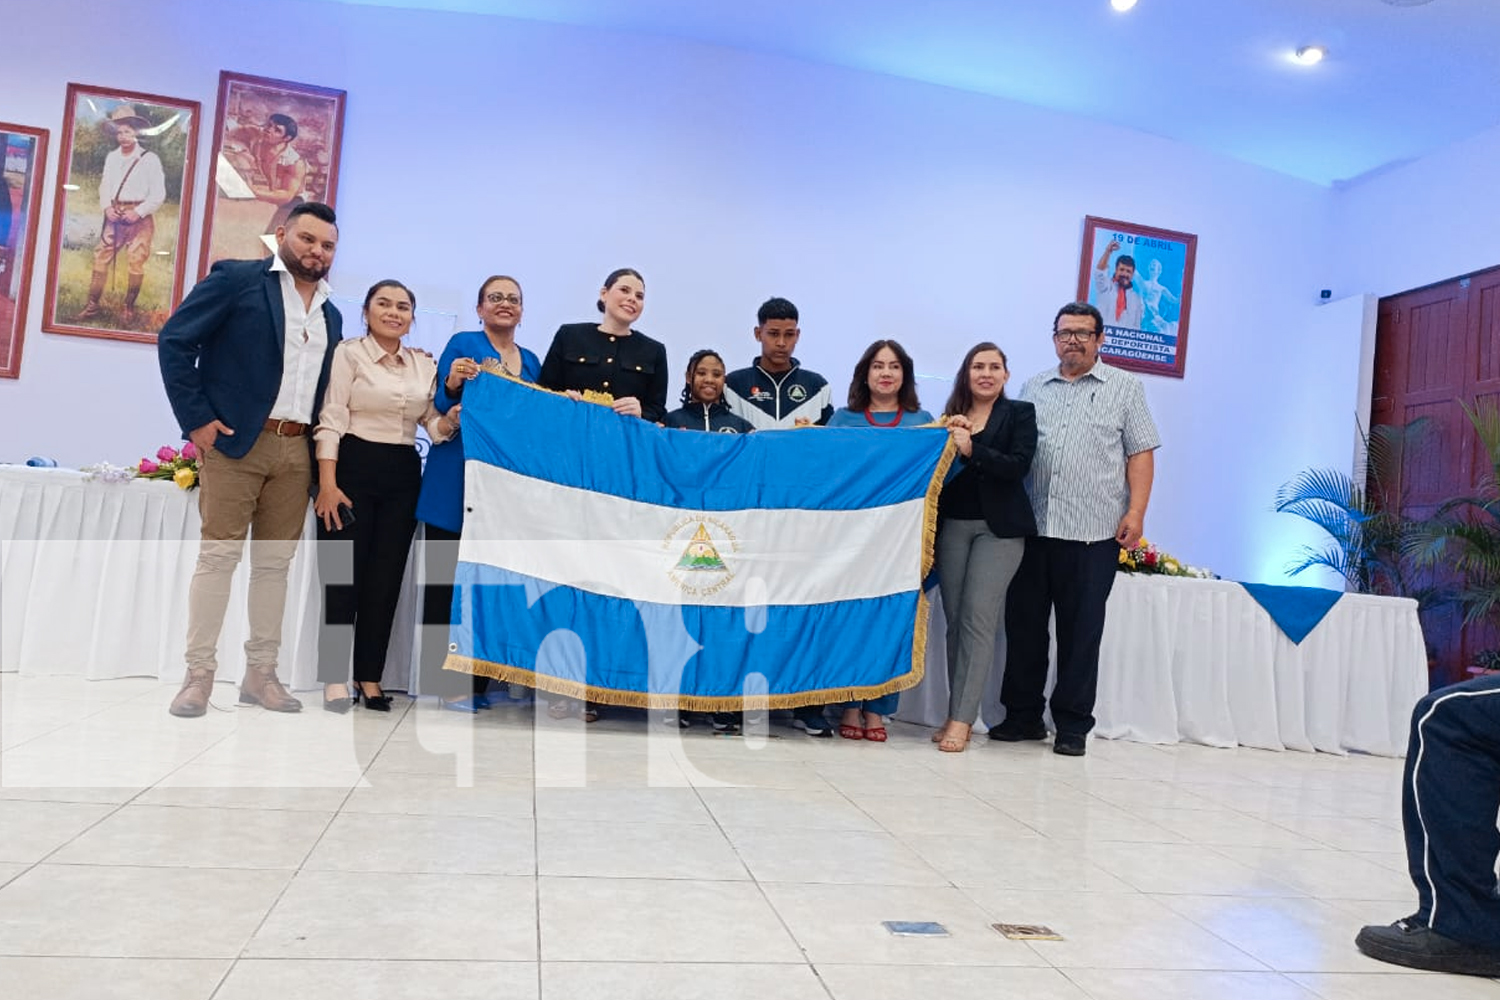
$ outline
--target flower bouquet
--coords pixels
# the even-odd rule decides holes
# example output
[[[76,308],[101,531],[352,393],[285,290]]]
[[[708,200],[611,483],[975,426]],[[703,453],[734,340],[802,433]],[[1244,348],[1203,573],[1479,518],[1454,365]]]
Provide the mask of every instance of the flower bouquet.
[[[1210,570],[1185,564],[1175,557],[1162,551],[1143,537],[1133,548],[1120,550],[1118,568],[1120,572],[1151,574],[1208,579],[1216,577]]]
[[[143,458],[137,463],[135,475],[139,478],[171,480],[182,489],[192,489],[198,485],[199,465],[197,451],[192,442],[188,440],[179,451],[169,446],[164,446],[157,451],[155,459]]]

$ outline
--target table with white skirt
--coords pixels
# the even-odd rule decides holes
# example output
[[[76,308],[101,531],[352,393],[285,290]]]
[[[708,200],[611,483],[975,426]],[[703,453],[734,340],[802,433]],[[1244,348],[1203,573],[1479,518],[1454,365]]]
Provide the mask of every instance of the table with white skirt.
[[[1300,645],[1292,643],[1240,585],[1229,582],[1121,574],[1109,599],[1096,710],[1098,736],[1139,741],[1401,755],[1404,751],[1409,712],[1427,687],[1425,650],[1413,600],[1346,594]],[[187,597],[200,539],[197,494],[167,481],[100,482],[72,470],[0,467],[0,670],[102,679],[150,675],[175,685],[183,676]],[[319,602],[311,511],[304,537],[290,568],[280,664],[282,679],[296,690],[316,689]],[[419,694],[417,606],[424,573],[414,547],[396,616],[382,686]],[[902,697],[896,717],[934,727],[944,721],[948,694],[942,604],[934,589],[926,679]],[[245,665],[247,557],[236,573],[218,652],[221,679],[239,680]],[[1003,718],[997,691],[1005,657],[1002,639],[982,707],[982,721]]]
[[[1151,743],[1191,742],[1212,746],[1404,755],[1411,709],[1428,688],[1426,653],[1414,599],[1345,593],[1300,644],[1292,642],[1241,585],[1229,581],[1120,574],[1109,598],[1100,658],[1095,735]],[[897,718],[934,727],[944,722],[948,700],[943,609],[935,591],[924,682],[902,696]],[[999,693],[1006,652],[1002,635],[981,707],[981,725],[1004,719]]]
[[[0,670],[36,675],[61,674],[96,680],[147,675],[175,684],[184,677],[188,590],[196,563],[200,534],[197,490],[185,491],[169,481],[142,480],[114,483],[92,480],[76,470],[0,467]],[[279,672],[284,683],[296,690],[317,689],[318,598],[314,523],[310,505],[303,538],[290,567]],[[394,690],[416,691],[418,642],[416,623],[421,566],[415,545],[406,572],[381,686]],[[217,654],[219,680],[239,681],[246,665],[248,550],[236,571]]]

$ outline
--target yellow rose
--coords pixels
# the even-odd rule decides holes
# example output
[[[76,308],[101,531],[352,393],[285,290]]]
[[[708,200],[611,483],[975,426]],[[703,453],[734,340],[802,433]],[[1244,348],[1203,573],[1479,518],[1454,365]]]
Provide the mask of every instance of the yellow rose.
[[[195,470],[189,467],[182,467],[177,470],[173,477],[174,483],[184,490],[192,488],[196,484],[197,478]]]

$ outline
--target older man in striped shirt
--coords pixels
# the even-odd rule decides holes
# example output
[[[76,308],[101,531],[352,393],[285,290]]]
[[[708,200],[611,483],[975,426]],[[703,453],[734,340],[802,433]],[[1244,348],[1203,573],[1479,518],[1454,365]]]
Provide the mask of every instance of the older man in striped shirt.
[[[1106,604],[1115,577],[1120,548],[1130,548],[1140,540],[1154,472],[1154,450],[1161,444],[1138,377],[1099,361],[1104,325],[1100,311],[1086,302],[1065,305],[1054,319],[1053,342],[1060,364],[1029,379],[1019,395],[1036,407],[1038,446],[1028,483],[1039,535],[1028,539],[1023,560],[1008,593],[1006,616],[1007,658],[1001,698],[1007,713],[1002,723],[990,730],[991,739],[1009,742],[1046,739],[1042,708],[1049,707],[1056,730],[1054,753],[1083,757],[1093,717]],[[1048,616],[1055,611],[1058,652],[1057,680],[1049,702],[1044,697],[1049,658]]]

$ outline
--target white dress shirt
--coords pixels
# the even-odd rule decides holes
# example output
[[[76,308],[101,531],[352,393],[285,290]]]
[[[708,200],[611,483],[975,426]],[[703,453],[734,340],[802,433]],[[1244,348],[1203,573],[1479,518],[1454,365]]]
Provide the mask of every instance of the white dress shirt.
[[[273,420],[284,420],[307,424],[313,423],[316,417],[313,407],[327,342],[327,328],[322,306],[330,297],[331,289],[325,278],[319,280],[309,307],[305,307],[294,279],[278,253],[273,260],[271,271],[279,273],[285,316],[283,360],[283,373],[278,394],[269,416]]]

